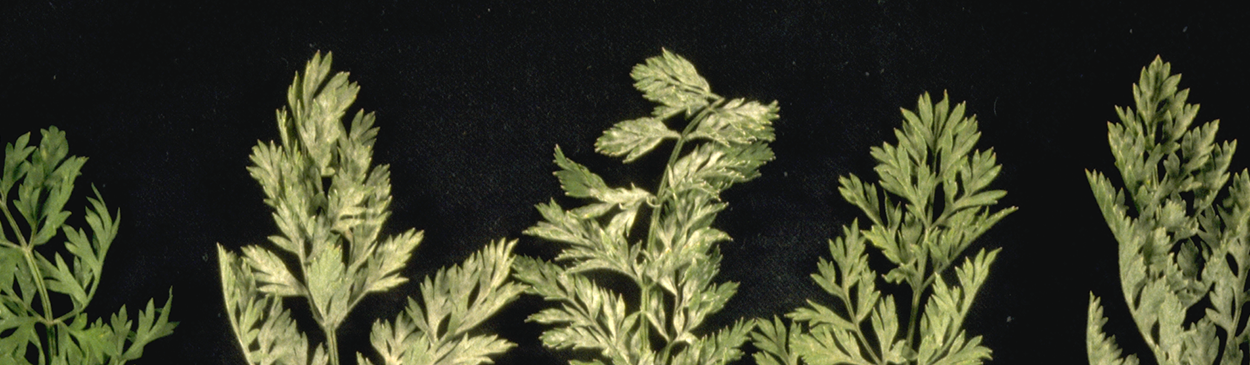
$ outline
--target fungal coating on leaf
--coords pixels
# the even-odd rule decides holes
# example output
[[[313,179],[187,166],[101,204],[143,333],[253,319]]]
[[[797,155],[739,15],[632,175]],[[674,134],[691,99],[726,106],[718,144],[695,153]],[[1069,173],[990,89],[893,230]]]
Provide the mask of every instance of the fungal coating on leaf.
[[[758,169],[774,157],[767,144],[773,140],[772,122],[778,118],[778,106],[739,99],[729,100],[712,93],[707,83],[688,60],[665,50],[662,54],[634,67],[635,87],[657,105],[651,116],[622,121],[609,129],[596,141],[596,151],[631,162],[671,140],[674,144],[658,186],[654,191],[634,186],[613,188],[588,168],[569,159],[558,146],[555,151],[558,179],[567,196],[588,200],[587,205],[567,210],[554,201],[537,205],[544,219],[525,233],[560,245],[560,252],[553,262],[523,257],[516,260],[516,278],[530,285],[529,292],[543,297],[553,305],[529,317],[529,321],[551,326],[540,336],[545,346],[557,349],[586,349],[595,351],[594,364],[723,364],[742,357],[741,347],[756,322],[744,319],[714,333],[702,328],[708,316],[721,310],[737,289],[737,283],[714,283],[721,259],[717,244],[730,239],[727,234],[711,226],[717,213],[727,207],[720,199],[720,191],[759,176]],[[623,289],[598,282],[596,271],[622,277],[637,288]],[[651,217],[645,225],[645,237],[633,230],[638,217]],[[669,128],[669,120],[686,122],[681,131]],[[572,364],[587,363],[571,359]]]
[[[383,239],[378,235],[390,214],[391,190],[387,165],[372,165],[372,149],[378,133],[372,113],[356,112],[347,128],[342,120],[360,88],[342,72],[330,76],[331,55],[316,54],[288,89],[288,106],[276,113],[281,142],[260,143],[254,147],[249,172],[261,185],[280,233],[269,237],[272,246],[253,245],[243,247],[239,256],[219,244],[219,260],[227,313],[243,354],[250,364],[340,364],[336,330],[365,295],[393,290],[409,282],[401,273],[424,234],[413,229]],[[498,240],[475,254],[459,266],[440,270],[420,283],[421,301],[410,300],[406,311],[392,321],[375,321],[370,339],[383,365],[484,364],[515,345],[494,335],[467,333],[519,296],[526,287],[509,279],[515,241]],[[290,297],[306,298],[311,316],[323,332],[326,344],[310,343],[283,302]],[[373,356],[357,353],[357,363],[371,365]]]

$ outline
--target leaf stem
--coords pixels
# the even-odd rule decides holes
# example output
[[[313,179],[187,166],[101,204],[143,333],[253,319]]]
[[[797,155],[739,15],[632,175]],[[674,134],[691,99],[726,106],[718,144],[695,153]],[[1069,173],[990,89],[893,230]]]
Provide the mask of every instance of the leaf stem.
[[[339,365],[340,361],[338,351],[336,328],[331,328],[323,325],[323,331],[325,332],[328,351],[331,365]]]
[[[44,323],[46,327],[46,333],[48,340],[47,357],[51,358],[56,347],[56,325],[60,322],[49,320],[49,317],[53,315],[51,307],[50,298],[42,275],[33,256],[33,247],[28,246],[24,246],[22,251],[32,277],[34,278],[44,312],[39,314],[40,322]]]
[[[867,352],[871,359],[874,364],[883,364],[877,354],[870,349],[870,343],[867,339],[863,332],[859,327],[860,323],[856,323],[856,328],[854,332],[857,336],[859,341],[863,344],[862,347],[869,350],[865,352]],[[878,346],[884,347],[880,350],[882,350],[883,355],[885,352],[884,346],[887,347],[891,344],[887,343],[882,343]]]
[[[874,364],[883,364],[877,354],[870,350],[870,343],[864,334],[860,322],[856,320],[853,333],[854,332],[862,344],[862,348],[866,349]],[[855,319],[860,317],[861,313],[856,313],[855,308],[848,300],[844,298],[843,303],[851,314],[851,318]],[[883,356],[885,354],[886,350],[890,345],[889,343],[878,344],[881,348]]]
[[[684,128],[676,142],[667,163],[659,186],[656,191],[656,197],[659,198],[659,202],[652,211],[648,232],[646,250],[654,249],[656,243],[660,217],[664,211],[666,202],[677,199],[670,191],[669,181],[675,164],[680,156],[686,142],[699,123],[709,115],[712,109],[722,103],[725,99],[721,98],[710,103],[699,111]],[[640,313],[648,313],[652,310],[650,297],[654,294],[656,284],[650,280],[642,280],[647,282],[639,282],[641,293],[639,308]],[[670,352],[675,342],[673,337],[667,335],[667,328],[656,328],[668,341],[661,353],[660,360],[667,361]],[[644,323],[640,328],[641,336],[645,338],[649,336],[648,325]],[[664,253],[673,248],[665,246]],[[664,327],[668,324],[658,324]]]
[[[858,307],[853,304],[850,299],[849,288],[845,287],[846,283],[841,283],[838,288],[841,291],[833,296],[841,300],[841,303],[849,314],[848,321],[854,324],[853,331],[856,335],[863,348],[868,349],[868,353],[874,364],[883,364],[878,357],[869,347],[869,342],[863,332],[859,318],[863,315],[855,309]],[[889,344],[880,344],[880,346],[889,346]],[[883,348],[882,352],[883,356],[885,352]]]
[[[908,333],[906,338],[907,348],[914,350],[915,348],[915,338],[917,318],[919,315],[920,292],[923,290],[923,286],[919,289],[915,288],[911,291],[911,306],[908,327]]]
[[[0,199],[4,200],[4,204],[0,204],[0,209],[2,209],[4,214],[14,233],[14,235],[19,241],[20,247],[24,248],[29,244],[25,237],[21,234],[21,230],[8,207],[8,196],[7,192],[0,197]]]
[[[22,247],[15,243],[13,243],[7,240],[0,237],[0,245],[2,245],[6,247],[16,249],[21,249],[19,248]]]
[[[672,348],[678,341],[669,341],[661,351],[659,355],[658,359],[667,359],[670,357]]]
[[[1236,333],[1236,323],[1233,328],[1227,329],[1228,333],[1226,342],[1225,349],[1229,349],[1238,347],[1240,342],[1245,341],[1247,330],[1250,330],[1250,326],[1244,329],[1240,333]],[[1234,291],[1234,303],[1239,303],[1233,306],[1233,315],[1229,318],[1240,320],[1242,313],[1242,304],[1246,299],[1246,292],[1242,290]],[[1233,282],[1241,283],[1245,282],[1247,270],[1246,265],[1239,265],[1237,279]]]
[[[906,343],[909,348],[914,350],[916,342],[915,337],[919,315],[920,299],[924,292],[931,282],[930,278],[936,278],[940,271],[935,271],[933,276],[931,277],[925,275],[927,265],[929,258],[926,254],[918,260],[918,266],[915,275],[919,277],[907,281],[912,288],[911,293],[911,302],[910,315],[908,321],[908,333],[906,339]],[[921,245],[930,246],[929,238],[932,232],[931,223],[926,221],[925,234],[923,235]]]
[[[7,191],[3,198],[5,203],[0,205],[0,210],[2,210],[8,222],[11,226],[14,232],[14,236],[19,240],[20,248],[27,263],[30,274],[34,280],[38,291],[43,309],[43,313],[34,313],[40,317],[40,322],[44,323],[47,328],[47,334],[49,346],[47,348],[48,353],[46,356],[50,359],[53,350],[56,346],[55,325],[59,323],[59,320],[48,320],[53,314],[47,289],[42,275],[33,256],[33,246],[29,246],[31,241],[21,234],[21,231],[8,206],[7,200],[8,196]],[[32,235],[33,235],[36,227],[31,227]],[[30,311],[34,312],[33,307]]]
[[[250,362],[251,352],[248,343],[243,340],[244,331],[240,328],[236,311],[238,309],[237,304],[232,305],[231,301],[236,298],[230,298],[230,294],[226,294],[227,316],[234,331],[236,343],[238,343],[244,355]],[[266,301],[265,311],[264,315],[268,316],[272,315],[271,306],[276,304],[272,302]],[[225,278],[225,273],[226,267],[221,267],[223,283],[226,283]],[[249,305],[255,303],[250,296],[247,300]],[[233,271],[235,263],[230,261],[231,269]]]
[[[724,102],[723,98],[714,101],[699,111],[684,128],[671,153],[667,163],[659,186],[656,191],[656,197],[660,198],[660,202],[652,212],[648,235],[647,248],[653,247],[656,240],[656,232],[658,228],[659,218],[663,209],[665,201],[670,199],[668,192],[669,186],[668,184],[673,166],[677,161],[688,138],[700,122],[710,114],[712,109],[718,106]]]

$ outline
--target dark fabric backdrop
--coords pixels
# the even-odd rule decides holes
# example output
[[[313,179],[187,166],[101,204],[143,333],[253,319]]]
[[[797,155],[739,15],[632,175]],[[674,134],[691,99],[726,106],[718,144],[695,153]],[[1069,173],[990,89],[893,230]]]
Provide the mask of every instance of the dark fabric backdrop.
[[[253,2],[171,2],[155,5],[116,4],[110,1],[17,1],[0,3],[0,105],[3,142],[54,124],[67,131],[72,153],[90,157],[71,205],[79,223],[89,183],[99,188],[111,208],[122,210],[122,226],[90,313],[99,316],[125,305],[132,310],[174,288],[173,319],[181,322],[174,335],[154,342],[138,364],[237,364],[243,362],[223,310],[214,244],[237,249],[276,232],[258,186],[245,171],[252,145],[277,138],[272,112],[283,105],[292,75],[317,51],[333,51],[336,70],[349,71],[362,88],[356,106],[377,113],[376,163],[391,164],[394,202],[386,233],[421,228],[427,237],[403,274],[416,279],[461,260],[494,238],[520,238],[519,252],[532,255],[552,252],[521,232],[540,218],[532,206],[561,194],[550,157],[556,144],[614,184],[653,187],[659,174],[656,161],[624,165],[593,152],[594,139],[616,122],[645,115],[652,107],[631,87],[630,68],[666,48],[690,59],[720,95],[781,102],[774,161],[763,167],[761,179],[732,188],[723,196],[730,206],[715,223],[735,239],[721,245],[724,256],[720,279],[741,282],[740,291],[709,324],[718,327],[739,318],[781,315],[823,294],[808,277],[841,227],[861,215],[837,194],[837,177],[852,173],[875,181],[869,148],[894,139],[900,107],[912,108],[923,91],[965,102],[981,124],[981,148],[993,147],[1005,169],[993,186],[1010,192],[1001,203],[1021,208],[981,238],[972,249],[1003,247],[965,328],[993,349],[994,363],[1083,362],[1086,306],[1090,291],[1105,297],[1112,331],[1131,352],[1144,351],[1119,294],[1115,244],[1091,196],[1082,171],[1115,169],[1106,144],[1106,122],[1116,117],[1113,106],[1132,104],[1131,88],[1140,70],[1158,54],[1171,63],[1202,108],[1199,120],[1224,119],[1219,139],[1248,138],[1245,52],[1249,14],[1226,5],[1067,1],[801,1],[762,5],[718,1],[498,2],[367,1],[348,4]],[[502,364],[557,364],[571,353],[544,349],[536,338],[543,327],[523,321],[544,303],[526,296],[487,324],[520,346],[497,360]],[[341,330],[343,354],[366,350],[370,325],[377,318],[392,318],[417,287],[412,282],[389,294],[372,296],[356,310]],[[1248,166],[1244,152],[1232,160],[1235,171]]]

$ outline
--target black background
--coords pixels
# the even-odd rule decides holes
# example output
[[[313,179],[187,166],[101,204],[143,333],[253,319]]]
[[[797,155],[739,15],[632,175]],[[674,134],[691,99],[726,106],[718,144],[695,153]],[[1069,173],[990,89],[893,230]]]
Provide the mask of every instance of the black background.
[[[520,234],[540,218],[532,206],[561,194],[550,158],[555,144],[615,185],[655,186],[663,156],[628,165],[593,153],[593,141],[615,122],[646,115],[652,106],[631,87],[630,68],[666,48],[691,60],[720,95],[781,102],[774,161],[762,168],[763,177],[730,190],[723,197],[730,205],[715,224],[735,238],[723,244],[721,279],[741,282],[739,293],[709,325],[718,327],[739,318],[777,316],[823,294],[808,277],[831,238],[860,214],[836,194],[837,177],[851,173],[875,181],[869,148],[894,139],[900,107],[914,108],[917,96],[926,91],[966,102],[982,128],[981,148],[994,147],[1004,170],[994,186],[1010,193],[1001,203],[1020,207],[973,246],[1003,249],[965,327],[993,349],[994,363],[1084,362],[1085,314],[1089,291],[1105,297],[1112,332],[1132,352],[1144,351],[1119,294],[1115,245],[1088,190],[1084,169],[1114,170],[1106,142],[1106,122],[1115,118],[1113,106],[1132,104],[1131,87],[1142,67],[1159,54],[1182,74],[1192,102],[1204,105],[1198,120],[1224,119],[1220,140],[1250,137],[1245,125],[1247,13],[1221,5],[1067,1],[807,1],[760,5],[713,1],[624,1],[598,3],[373,1],[350,4],[278,4],[273,1],[127,5],[101,1],[4,2],[0,7],[0,121],[3,142],[54,124],[68,132],[71,153],[90,157],[71,205],[79,223],[88,183],[99,187],[111,209],[121,209],[124,223],[106,262],[105,275],[90,312],[97,317],[126,305],[131,311],[174,287],[173,319],[181,322],[174,335],[154,342],[139,363],[237,364],[243,361],[223,313],[214,244],[219,242],[235,250],[276,232],[257,185],[245,172],[252,145],[277,138],[272,112],[283,105],[290,78],[317,50],[334,52],[334,69],[346,71],[363,87],[356,106],[378,114],[375,162],[391,164],[394,200],[387,233],[423,228],[427,236],[403,274],[415,279],[462,260],[494,238],[519,238],[521,254],[550,254],[544,243]],[[545,350],[536,339],[542,327],[523,320],[543,303],[526,296],[487,324],[520,346],[497,360],[500,364],[562,363],[571,353]],[[376,318],[392,318],[417,287],[411,282],[391,294],[373,296],[356,309],[341,330],[343,354],[366,350],[369,327]],[[1232,162],[1238,172],[1249,164],[1241,153]]]

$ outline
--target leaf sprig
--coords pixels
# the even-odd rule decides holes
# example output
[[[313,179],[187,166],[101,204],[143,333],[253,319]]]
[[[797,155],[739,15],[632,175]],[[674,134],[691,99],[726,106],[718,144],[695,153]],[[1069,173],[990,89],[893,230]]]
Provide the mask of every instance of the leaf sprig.
[[[973,150],[980,136],[975,117],[965,117],[964,103],[951,108],[946,97],[935,106],[927,93],[919,98],[916,112],[903,109],[904,126],[894,131],[899,144],[871,148],[871,154],[878,162],[879,184],[867,184],[853,174],[839,179],[841,196],[864,212],[872,226],[862,231],[858,220],[843,229],[843,236],[828,242],[833,261],[820,260],[813,280],[835,299],[836,307],[813,300],[786,316],[795,321],[788,326],[780,318],[762,322],[751,338],[761,352],[754,354],[758,364],[772,364],[977,364],[990,357],[990,350],[981,345],[979,336],[968,338],[961,326],[1000,249],[983,250],[965,260],[955,269],[957,285],[948,284],[943,275],[975,240],[1015,208],[993,209],[1005,191],[986,189],[1002,170],[992,151]],[[870,267],[866,250],[869,243],[880,251],[895,267],[882,276],[889,284],[907,284],[910,289],[910,316],[904,333],[893,296],[883,296],[876,286],[878,274]],[[921,303],[926,294],[929,301],[921,308]]]
[[[288,92],[288,108],[276,112],[281,143],[260,143],[254,147],[248,172],[261,184],[280,234],[268,237],[272,246],[246,245],[239,257],[219,245],[219,258],[225,301],[231,325],[249,364],[340,364],[337,330],[354,307],[368,294],[388,291],[408,282],[400,273],[424,235],[412,229],[382,240],[380,230],[390,214],[391,190],[388,165],[372,166],[372,150],[377,134],[372,113],[356,112],[348,129],[341,120],[360,89],[343,71],[330,76],[331,54],[322,58],[319,52],[295,78]],[[451,270],[442,270],[421,285],[424,307],[410,300],[408,310],[392,323],[381,321],[374,325],[372,341],[386,365],[490,363],[489,356],[504,352],[513,345],[492,335],[471,335],[466,333],[522,293],[525,287],[507,280],[515,242],[498,241]],[[304,297],[327,343],[313,345],[297,327],[282,298]],[[359,363],[371,363],[361,354],[356,354]]]
[[[168,321],[172,294],[158,310],[151,299],[134,324],[124,306],[106,322],[101,318],[91,321],[85,311],[99,287],[105,259],[120,226],[120,213],[110,214],[98,190],[93,188],[94,197],[89,197],[84,217],[91,232],[65,224],[72,213],[64,209],[72,194],[75,181],[86,161],[86,157],[70,156],[65,133],[55,127],[41,131],[39,146],[30,145],[30,133],[19,136],[15,142],[6,144],[3,171],[0,177],[0,210],[4,215],[4,223],[0,223],[0,364],[121,364],[141,357],[145,346],[155,339],[171,334],[178,323]],[[66,252],[56,251],[54,243],[63,243]],[[10,200],[16,187],[16,200]],[[55,308],[69,303],[70,308]]]
[[[1117,187],[1108,177],[1096,171],[1086,171],[1090,187],[1118,244],[1122,293],[1136,325],[1158,364],[1204,363],[1243,364],[1245,347],[1250,341],[1250,335],[1244,323],[1247,279],[1250,250],[1247,240],[1250,229],[1250,177],[1245,170],[1230,178],[1228,168],[1236,146],[1235,141],[1216,143],[1219,120],[1193,126],[1199,106],[1187,103],[1188,90],[1179,90],[1180,75],[1171,73],[1170,65],[1158,58],[1142,69],[1138,83],[1133,86],[1135,108],[1117,108],[1120,123],[1108,123],[1108,139],[1123,186]],[[1087,350],[1091,364],[1137,364],[1136,355],[1122,358],[1114,340],[1100,332],[1105,321],[1099,299],[1091,294],[1087,336]],[[1204,317],[1188,322],[1184,316],[1196,307],[1204,309]],[[1215,202],[1227,186],[1227,195],[1219,204]]]
[[[596,151],[631,162],[669,141],[675,142],[658,188],[653,192],[638,187],[614,188],[584,166],[568,159],[558,147],[555,151],[556,175],[568,197],[591,200],[587,205],[567,210],[554,201],[536,206],[544,219],[525,233],[561,244],[562,250],[553,262],[524,257],[516,259],[516,278],[530,285],[529,291],[557,304],[531,316],[528,320],[553,326],[542,335],[542,342],[550,348],[594,350],[593,361],[570,360],[575,364],[722,364],[742,356],[740,349],[755,321],[743,320],[712,334],[698,335],[707,317],[721,309],[737,290],[737,283],[714,283],[721,258],[716,243],[730,239],[726,233],[711,227],[717,213],[727,206],[719,198],[720,192],[734,184],[757,178],[759,167],[774,157],[767,144],[774,139],[772,124],[778,116],[778,105],[716,96],[689,61],[666,50],[662,54],[634,67],[631,75],[645,98],[658,104],[651,116],[619,122],[596,141]],[[596,275],[603,273],[622,277],[637,287],[637,298],[626,299],[624,293],[596,281]],[[645,208],[650,213],[645,238],[634,235],[634,224]],[[688,122],[680,131],[668,127],[674,118]]]

